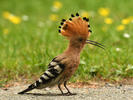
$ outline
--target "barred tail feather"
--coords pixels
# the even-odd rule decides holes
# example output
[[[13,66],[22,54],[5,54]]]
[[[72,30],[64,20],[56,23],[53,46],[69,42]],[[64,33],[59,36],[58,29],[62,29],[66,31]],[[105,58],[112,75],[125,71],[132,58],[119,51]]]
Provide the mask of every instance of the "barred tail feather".
[[[32,83],[28,88],[18,93],[19,94],[23,94],[34,89],[35,87],[34,83],[33,85]]]

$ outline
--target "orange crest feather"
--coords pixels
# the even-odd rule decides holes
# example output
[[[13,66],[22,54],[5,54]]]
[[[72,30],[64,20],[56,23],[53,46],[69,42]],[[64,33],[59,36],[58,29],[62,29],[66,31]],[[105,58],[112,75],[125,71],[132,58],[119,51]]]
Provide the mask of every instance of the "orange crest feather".
[[[61,32],[62,35],[67,37],[71,37],[79,35],[84,37],[88,37],[89,33],[91,32],[89,23],[87,22],[90,20],[85,17],[83,19],[80,17],[78,13],[76,13],[76,18],[73,14],[70,16],[74,17],[71,19],[71,18],[68,20],[63,19],[61,23],[62,26],[60,26],[58,27],[62,29],[58,31]],[[89,31],[88,29],[89,27]]]

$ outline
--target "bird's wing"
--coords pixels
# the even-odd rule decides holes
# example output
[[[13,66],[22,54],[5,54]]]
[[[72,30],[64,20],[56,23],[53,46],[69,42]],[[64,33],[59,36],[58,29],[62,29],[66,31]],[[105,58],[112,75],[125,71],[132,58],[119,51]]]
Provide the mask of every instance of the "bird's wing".
[[[65,67],[64,64],[61,64],[60,61],[56,60],[56,57],[49,63],[48,68],[39,79],[39,81],[38,79],[35,83],[36,88],[37,87],[41,84],[45,84],[49,82],[53,79],[57,77],[59,75],[60,75],[64,68]]]
[[[31,90],[35,88],[39,88],[43,85],[45,88],[45,85],[50,83],[51,81],[52,83],[52,80],[57,78],[62,72],[65,67],[65,65],[60,63],[62,62],[57,60],[56,61],[56,57],[49,63],[48,68],[41,76],[36,82],[32,84],[25,90],[19,93],[20,94],[22,94]]]

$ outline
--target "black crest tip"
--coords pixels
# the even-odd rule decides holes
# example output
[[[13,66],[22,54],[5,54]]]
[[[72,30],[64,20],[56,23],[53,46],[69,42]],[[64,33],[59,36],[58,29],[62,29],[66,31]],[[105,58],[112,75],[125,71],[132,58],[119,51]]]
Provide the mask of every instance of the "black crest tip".
[[[71,16],[71,17],[75,17],[72,13]]]
[[[83,17],[83,20],[86,20],[86,17]]]
[[[61,20],[64,22],[67,20],[63,19]]]
[[[86,18],[87,23],[89,20],[89,18]]]
[[[76,13],[76,16],[79,16],[79,13]]]
[[[89,23],[88,26],[89,27],[90,27]]]
[[[63,25],[65,23],[62,22],[59,24]]]
[[[72,21],[72,18],[69,18],[70,21]]]
[[[93,31],[89,30],[90,33],[93,33],[91,32]]]
[[[61,30],[58,30],[59,33],[61,33]]]

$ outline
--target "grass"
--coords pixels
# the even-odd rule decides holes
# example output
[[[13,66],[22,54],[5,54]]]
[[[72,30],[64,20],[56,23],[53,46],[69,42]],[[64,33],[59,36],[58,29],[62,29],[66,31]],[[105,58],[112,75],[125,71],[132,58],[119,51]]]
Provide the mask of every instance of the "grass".
[[[98,78],[96,79],[114,80],[118,81],[119,80],[125,78],[133,77],[133,60],[132,62],[133,56],[133,41],[132,37],[133,23],[129,23],[128,25],[125,25],[125,29],[121,31],[117,31],[116,27],[121,24],[121,20],[130,16],[132,16],[133,2],[132,0],[124,1],[126,0],[83,0],[85,1],[78,0],[68,1],[60,0],[62,7],[59,11],[55,12],[51,10],[53,5],[54,0],[48,1],[50,0],[11,0],[13,1],[7,0],[1,0],[0,5],[1,9],[0,10],[0,84],[4,84],[12,80],[16,80],[18,81],[22,79],[33,79],[33,77],[39,77],[44,71],[47,67],[48,63],[52,60],[52,58],[63,52],[67,45],[67,40],[63,37],[59,35],[58,31],[58,27],[62,18],[68,18],[72,12],[73,13],[87,11],[92,13],[92,16],[90,16],[90,20],[91,28],[93,32],[90,38],[92,40],[98,41],[106,46],[106,51],[96,47],[90,45],[86,45],[81,55],[81,62],[77,71],[73,77],[71,78],[71,82],[82,81],[87,81],[91,79]],[[14,14],[17,16],[21,17],[25,15],[29,17],[28,21],[24,21],[22,20],[20,24],[14,24],[10,21],[2,17],[2,13],[6,11]],[[109,8],[110,12],[109,17],[114,20],[112,24],[108,25],[104,23],[104,17],[98,14],[98,9],[102,7]],[[51,14],[55,14],[60,17],[56,21],[52,21],[48,18]],[[123,37],[124,32],[130,34],[130,38]],[[3,31],[4,29],[8,29],[8,31],[5,35]],[[117,51],[116,48],[121,49]]]

